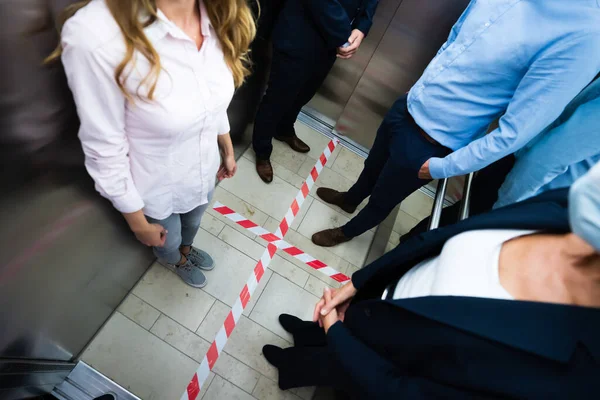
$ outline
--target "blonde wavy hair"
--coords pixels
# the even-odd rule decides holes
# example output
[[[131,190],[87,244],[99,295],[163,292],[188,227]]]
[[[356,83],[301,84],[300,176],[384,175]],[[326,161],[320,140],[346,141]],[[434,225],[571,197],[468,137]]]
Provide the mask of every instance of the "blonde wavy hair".
[[[130,94],[125,89],[125,83],[128,77],[124,72],[134,58],[135,51],[139,52],[149,61],[151,68],[150,73],[141,81],[140,86],[149,84],[148,99],[152,100],[162,67],[159,55],[142,30],[157,20],[157,8],[155,0],[105,0],[110,12],[120,28],[126,45],[126,53],[124,58],[115,70],[115,79],[120,89],[128,99],[132,100]],[[256,34],[256,25],[255,20],[246,0],[207,0],[204,4],[221,45],[225,60],[233,75],[235,86],[239,87],[250,73],[249,47]],[[65,8],[59,18],[58,27],[60,32],[65,22],[79,10],[89,4],[92,0],[84,0],[73,4]],[[44,62],[49,63],[61,57],[62,50],[60,44]],[[140,21],[140,15],[149,15],[148,20]]]

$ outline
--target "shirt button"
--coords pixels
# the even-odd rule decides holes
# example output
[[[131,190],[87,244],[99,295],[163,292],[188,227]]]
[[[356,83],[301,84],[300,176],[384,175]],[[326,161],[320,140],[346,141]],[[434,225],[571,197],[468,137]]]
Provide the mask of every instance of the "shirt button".
[[[365,308],[364,311],[364,312],[367,317],[371,317],[371,310],[369,308]]]
[[[439,68],[439,71],[443,71],[444,69],[443,65],[442,67]]]
[[[490,22],[486,22],[485,25],[485,27],[489,27],[490,26]]]
[[[465,46],[461,46],[460,49],[462,51],[463,51],[467,48]]]

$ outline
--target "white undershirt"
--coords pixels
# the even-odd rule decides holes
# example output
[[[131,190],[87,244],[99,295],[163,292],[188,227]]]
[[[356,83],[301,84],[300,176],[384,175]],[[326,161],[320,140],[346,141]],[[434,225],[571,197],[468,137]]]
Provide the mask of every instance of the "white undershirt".
[[[415,266],[402,277],[396,286],[393,298],[397,299],[430,296],[463,296],[515,300],[502,286],[499,280],[499,256],[503,243],[517,237],[530,234],[535,231],[517,230],[477,230],[462,233],[448,240],[438,256],[423,261]]]

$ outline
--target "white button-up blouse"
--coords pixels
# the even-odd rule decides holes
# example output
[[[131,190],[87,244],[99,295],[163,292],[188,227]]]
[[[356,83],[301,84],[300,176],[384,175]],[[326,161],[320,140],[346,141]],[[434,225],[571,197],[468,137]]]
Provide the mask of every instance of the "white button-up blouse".
[[[208,201],[207,196],[214,187],[217,171],[220,164],[217,135],[229,133],[229,125],[226,111],[234,92],[233,76],[226,63],[217,37],[202,2],[200,2],[201,24],[204,41],[199,52],[194,41],[159,11],[159,19],[143,30],[160,56],[162,68],[153,101],[143,97],[150,90],[146,85],[139,88],[142,99],[137,96],[139,84],[148,73],[150,65],[142,55],[136,53],[134,66],[129,67],[130,74],[126,82],[126,89],[134,99],[134,103],[128,102],[115,81],[115,70],[124,58],[125,44],[120,30],[103,0],[94,0],[67,21],[62,31],[63,63],[81,122],[79,134],[86,160],[86,168],[94,180],[98,191],[112,202],[117,210],[128,213],[143,209],[144,214],[156,219],[164,219],[173,213],[185,213]]]

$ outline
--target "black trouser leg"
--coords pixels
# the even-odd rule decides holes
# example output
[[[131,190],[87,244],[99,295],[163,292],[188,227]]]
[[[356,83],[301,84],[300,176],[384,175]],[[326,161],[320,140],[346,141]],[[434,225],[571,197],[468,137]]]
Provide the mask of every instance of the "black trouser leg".
[[[389,111],[378,129],[375,141],[364,164],[364,167],[356,183],[350,188],[345,197],[346,204],[353,205],[358,205],[371,194],[384,167],[390,155],[390,147],[393,129],[401,129],[406,122],[408,112],[406,108],[406,95],[397,100]]]
[[[284,53],[274,50],[267,91],[263,97],[254,122],[253,147],[258,159],[269,159],[272,151],[272,139],[277,133],[278,126],[283,118],[293,106],[298,95],[311,75],[310,68],[306,67],[308,63],[304,60],[292,57]]]
[[[410,119],[411,123],[403,123],[391,127],[391,138],[390,155],[377,179],[366,207],[342,228],[343,233],[348,237],[355,237],[367,231],[382,222],[396,206],[417,189],[430,181],[418,178],[418,171],[425,161],[433,157],[444,157],[449,153],[449,149],[439,145],[432,144],[422,136],[417,125]]]
[[[277,136],[292,136],[295,134],[294,125],[302,108],[313,98],[323,83],[334,64],[336,59],[335,53],[329,55],[321,61],[319,61],[320,65],[315,65],[314,71],[311,77],[306,83],[301,91],[296,98],[296,100],[293,105],[280,122],[277,132]]]
[[[300,387],[313,386],[333,386],[340,381],[338,375],[340,367],[335,365],[335,359],[326,346],[318,347],[293,347],[284,349],[284,355],[285,363],[279,366],[279,385],[282,390]]]
[[[293,334],[294,339],[294,343],[296,347],[310,347],[327,346],[327,338],[323,328],[318,325],[318,323],[312,322],[305,322],[303,327],[296,330]]]

